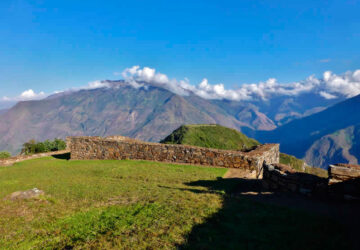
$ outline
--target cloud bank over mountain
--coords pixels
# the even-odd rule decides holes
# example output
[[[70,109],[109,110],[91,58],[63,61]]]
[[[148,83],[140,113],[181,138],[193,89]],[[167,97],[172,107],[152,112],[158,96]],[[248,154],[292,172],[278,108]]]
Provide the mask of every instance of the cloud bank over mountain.
[[[144,86],[148,84],[165,88],[175,93],[182,95],[186,95],[191,92],[205,99],[226,99],[236,101],[243,101],[257,99],[265,100],[277,95],[294,96],[304,93],[314,92],[326,99],[334,99],[340,96],[348,98],[360,94],[360,70],[350,71],[340,75],[335,74],[330,71],[323,72],[323,78],[319,79],[314,76],[310,76],[304,81],[288,83],[279,83],[276,79],[271,78],[264,82],[249,84],[243,84],[239,89],[226,89],[223,83],[215,84],[210,84],[205,77],[198,85],[191,85],[187,79],[181,80],[171,79],[166,75],[155,71],[155,69],[147,67],[141,68],[138,65],[133,67],[125,69],[122,75],[127,82],[136,88]]]
[[[165,74],[158,72],[153,68],[136,66],[124,69],[121,75],[127,83],[136,88],[142,87],[146,88],[150,85],[164,88],[170,91],[183,96],[188,95],[192,93],[206,99],[225,99],[235,101],[266,100],[276,96],[296,96],[305,93],[314,93],[328,100],[343,97],[349,98],[360,94],[360,70],[350,71],[338,75],[329,71],[324,72],[322,78],[317,78],[313,75],[302,81],[289,83],[280,83],[274,78],[270,78],[266,81],[257,83],[243,84],[238,89],[226,89],[223,83],[213,84],[209,83],[208,79],[204,78],[199,84],[195,85],[191,84],[187,78],[181,80],[171,79]],[[42,99],[50,95],[42,91],[37,93],[34,90],[30,89],[15,97],[7,97],[5,96],[0,99],[0,103]],[[110,88],[115,86],[108,81],[94,81],[83,87],[70,89],[66,91],[76,91],[82,89]],[[57,91],[56,93],[65,91]]]

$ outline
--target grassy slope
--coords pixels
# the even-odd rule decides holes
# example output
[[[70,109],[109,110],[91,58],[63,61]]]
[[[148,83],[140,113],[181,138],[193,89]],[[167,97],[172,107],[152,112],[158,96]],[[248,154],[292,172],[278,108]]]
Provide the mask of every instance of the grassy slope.
[[[136,249],[141,248],[158,249],[162,248],[221,249],[237,248],[256,249],[342,249],[344,240],[341,227],[327,219],[288,209],[257,203],[244,199],[227,196],[239,180],[218,178],[225,173],[226,169],[209,168],[140,161],[68,161],[49,157],[22,162],[7,168],[0,168],[0,249],[59,248],[99,248],[103,249],[120,248]],[[2,198],[15,191],[31,189],[35,187],[44,190],[47,195],[39,200],[32,200],[19,202],[7,201]]]
[[[170,144],[184,144],[205,147],[211,148],[240,150],[252,147],[259,144],[256,140],[249,138],[243,134],[233,129],[228,128],[218,125],[183,125],[163,140],[160,142]]]
[[[243,146],[244,144],[246,149],[259,144],[259,142],[233,129],[217,125],[183,125],[177,129],[163,140],[160,142],[170,144],[184,144],[204,147],[213,148],[235,150],[240,150],[244,149]],[[293,156],[282,153],[280,155],[280,163],[289,165],[298,171],[304,172],[317,175],[321,177],[327,177],[328,174],[326,170],[309,166],[304,166],[304,161]]]
[[[328,173],[326,170],[319,168],[308,166],[304,161],[293,156],[282,153],[280,153],[280,163],[288,165],[298,171],[307,173],[315,175],[326,178],[328,177]]]

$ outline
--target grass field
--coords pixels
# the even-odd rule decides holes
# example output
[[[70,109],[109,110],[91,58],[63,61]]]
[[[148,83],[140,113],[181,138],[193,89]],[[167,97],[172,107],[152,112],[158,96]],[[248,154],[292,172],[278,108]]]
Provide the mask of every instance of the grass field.
[[[258,203],[242,198],[232,197],[231,192],[237,184],[237,179],[222,179],[225,169],[177,165],[140,161],[70,161],[48,157],[18,163],[11,167],[0,168],[0,249],[84,249],[92,248],[109,249],[113,248],[140,249],[278,249],[344,249],[344,237],[341,226],[325,218],[315,216],[299,211]],[[2,199],[14,191],[31,189],[35,187],[45,191],[46,195],[37,200],[19,201],[11,201]]]

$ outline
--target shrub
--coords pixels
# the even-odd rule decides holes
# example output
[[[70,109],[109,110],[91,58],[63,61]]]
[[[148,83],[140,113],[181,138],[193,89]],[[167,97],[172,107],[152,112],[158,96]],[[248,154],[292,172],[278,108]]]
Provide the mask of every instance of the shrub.
[[[3,159],[11,157],[11,154],[9,152],[3,151],[4,152],[0,152],[0,159]]]
[[[56,138],[54,141],[47,140],[43,142],[37,142],[34,140],[30,140],[30,141],[23,144],[23,147],[21,151],[21,154],[29,155],[30,154],[41,153],[54,151],[63,150],[67,147],[65,141]]]

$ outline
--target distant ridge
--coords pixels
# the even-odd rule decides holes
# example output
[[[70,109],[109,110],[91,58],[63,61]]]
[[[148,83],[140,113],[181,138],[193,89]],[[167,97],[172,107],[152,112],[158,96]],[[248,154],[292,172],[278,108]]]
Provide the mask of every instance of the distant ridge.
[[[181,125],[178,129],[174,130],[171,134],[161,141],[161,143],[170,144],[181,144],[212,148],[231,150],[246,150],[255,146],[259,144],[259,142],[253,139],[248,137],[237,130],[214,124],[196,124],[194,125]]]
[[[0,115],[5,113],[5,112],[9,110],[7,109],[0,109]]]
[[[275,128],[272,121],[254,107],[250,107],[241,103],[237,103],[230,112],[226,105],[193,95],[183,96],[177,95],[163,88],[151,86],[135,88],[121,81],[108,81],[103,83],[106,87],[65,92],[56,94],[42,100],[20,102],[6,112],[1,115],[0,124],[0,151],[8,151],[14,154],[18,153],[23,143],[31,139],[42,141],[47,139],[62,138],[69,136],[97,136],[120,135],[148,141],[158,142],[174,130],[183,124],[203,124],[216,123],[239,130],[271,129]]]
[[[353,164],[357,164],[360,157],[360,151],[358,148],[359,142],[360,112],[360,94],[337,104],[323,111],[301,119],[295,120],[272,131],[257,131],[255,138],[262,142],[280,143],[282,152],[293,155],[299,158],[305,159],[309,165],[326,168],[330,164],[341,162],[348,162]]]

